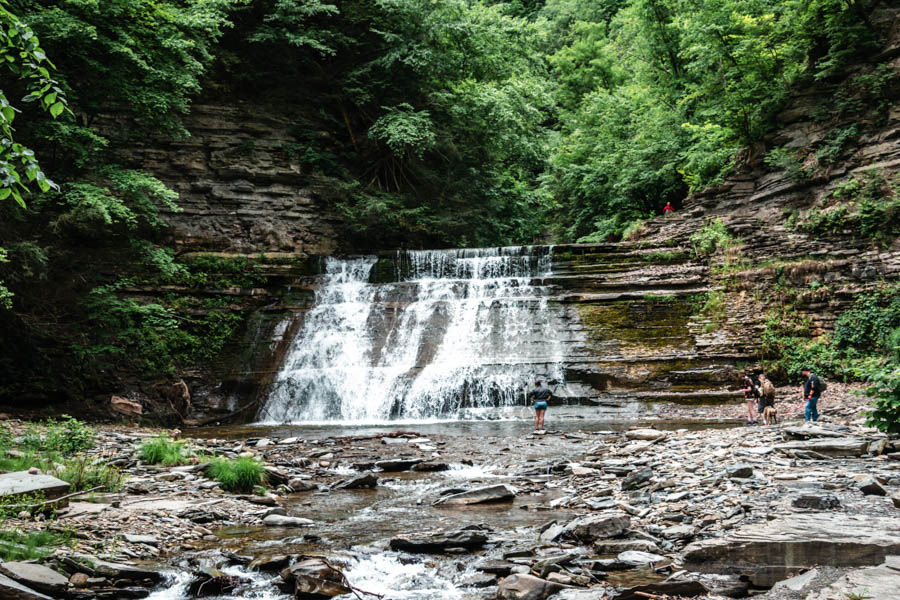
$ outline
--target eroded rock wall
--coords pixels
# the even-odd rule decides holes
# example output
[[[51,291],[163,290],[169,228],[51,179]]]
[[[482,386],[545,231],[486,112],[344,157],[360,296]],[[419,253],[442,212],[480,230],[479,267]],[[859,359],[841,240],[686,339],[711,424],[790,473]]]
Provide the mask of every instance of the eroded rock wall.
[[[195,104],[182,123],[191,136],[176,140],[162,137],[131,141],[123,157],[127,163],[154,174],[179,194],[178,203],[182,211],[165,213],[164,217],[171,225],[175,244],[179,251],[210,250],[247,254],[263,252],[280,252],[303,256],[332,254],[342,250],[339,218],[331,204],[336,184],[306,166],[301,160],[305,145],[293,135],[294,122],[281,112],[261,105],[238,102],[218,104]],[[108,116],[99,126],[119,138],[131,129],[131,124],[125,119]]]

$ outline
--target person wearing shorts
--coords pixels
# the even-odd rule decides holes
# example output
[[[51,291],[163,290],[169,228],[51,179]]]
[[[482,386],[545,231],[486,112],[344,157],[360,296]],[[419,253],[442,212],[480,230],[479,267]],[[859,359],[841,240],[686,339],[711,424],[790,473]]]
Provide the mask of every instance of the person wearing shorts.
[[[548,402],[551,396],[551,392],[547,386],[542,385],[542,381],[538,380],[535,384],[535,388],[530,391],[527,397],[533,404],[535,411],[535,432],[544,433],[544,421],[545,413],[548,407]]]

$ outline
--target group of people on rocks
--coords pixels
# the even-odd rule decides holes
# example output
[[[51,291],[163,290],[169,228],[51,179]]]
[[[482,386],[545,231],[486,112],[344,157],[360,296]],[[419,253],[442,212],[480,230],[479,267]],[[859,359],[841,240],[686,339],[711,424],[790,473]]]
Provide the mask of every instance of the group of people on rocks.
[[[775,406],[775,386],[764,373],[747,370],[744,375],[742,387],[747,408],[747,425],[758,425],[760,416],[766,426],[777,422],[777,410]],[[827,387],[823,380],[819,377],[808,367],[805,367],[800,370],[804,378],[803,390],[804,412],[804,420],[808,422],[814,422],[818,420],[819,416],[817,405],[821,395]]]

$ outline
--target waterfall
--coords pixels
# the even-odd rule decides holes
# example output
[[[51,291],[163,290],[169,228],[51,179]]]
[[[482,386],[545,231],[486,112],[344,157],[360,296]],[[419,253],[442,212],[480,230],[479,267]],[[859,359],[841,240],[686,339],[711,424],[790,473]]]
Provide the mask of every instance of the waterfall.
[[[552,247],[511,247],[503,248],[417,251],[400,251],[396,257],[393,283],[369,283],[377,258],[326,259],[324,279],[274,381],[268,399],[258,416],[264,422],[364,421],[369,422],[397,419],[465,418],[486,407],[525,406],[525,391],[536,379],[563,380],[561,311],[548,303],[549,288],[542,280],[552,274]]]

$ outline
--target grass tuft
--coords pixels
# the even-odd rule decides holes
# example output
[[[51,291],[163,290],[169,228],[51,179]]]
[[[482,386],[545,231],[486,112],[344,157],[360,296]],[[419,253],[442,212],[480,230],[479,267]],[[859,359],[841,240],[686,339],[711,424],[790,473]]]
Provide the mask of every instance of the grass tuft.
[[[206,469],[207,476],[218,481],[223,489],[227,491],[251,493],[256,487],[265,484],[266,476],[263,465],[254,458],[245,457],[235,459],[215,458]]]
[[[189,449],[186,443],[181,441],[174,441],[165,434],[161,434],[157,437],[143,442],[140,447],[139,454],[141,461],[148,464],[161,464],[169,466],[181,465],[187,462],[189,453]]]

